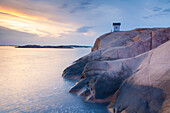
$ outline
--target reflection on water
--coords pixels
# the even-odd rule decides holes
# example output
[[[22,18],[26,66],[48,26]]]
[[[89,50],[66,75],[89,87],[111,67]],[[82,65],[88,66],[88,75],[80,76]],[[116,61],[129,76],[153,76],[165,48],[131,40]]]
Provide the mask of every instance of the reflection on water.
[[[74,83],[75,82],[66,80],[61,77],[62,71],[75,60],[85,54],[89,53],[91,49],[36,49],[5,47],[0,47],[0,112],[42,112],[75,113],[85,112],[86,113],[96,113],[94,112],[100,113],[107,112],[105,105],[88,103],[83,101],[83,99],[67,92]]]

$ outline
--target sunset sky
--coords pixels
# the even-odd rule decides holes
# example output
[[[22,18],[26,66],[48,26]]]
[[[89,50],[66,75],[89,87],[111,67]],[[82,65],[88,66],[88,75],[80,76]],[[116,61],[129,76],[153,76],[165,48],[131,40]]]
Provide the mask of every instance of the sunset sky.
[[[154,27],[170,27],[170,0],[0,0],[0,45],[22,45],[29,44],[52,45],[62,45],[69,44],[88,45],[92,45],[97,37],[103,34],[111,31],[112,27],[112,22],[122,22],[121,30],[130,30],[135,28]]]

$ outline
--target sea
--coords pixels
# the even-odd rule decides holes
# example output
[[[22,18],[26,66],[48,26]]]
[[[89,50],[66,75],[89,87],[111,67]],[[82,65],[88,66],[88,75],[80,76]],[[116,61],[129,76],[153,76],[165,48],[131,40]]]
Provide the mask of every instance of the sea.
[[[92,103],[84,101],[84,98],[68,92],[70,88],[74,85],[76,81],[71,80],[63,78],[62,75],[63,70],[73,62],[79,58],[89,53],[91,48],[60,49],[34,48],[17,48],[10,46],[0,46],[0,113],[107,113],[107,105],[105,104]]]

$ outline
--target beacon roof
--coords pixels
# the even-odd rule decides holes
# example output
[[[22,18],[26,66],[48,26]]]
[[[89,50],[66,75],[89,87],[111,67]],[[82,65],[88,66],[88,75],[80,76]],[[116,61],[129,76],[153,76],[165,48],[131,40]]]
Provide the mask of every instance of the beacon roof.
[[[121,23],[113,23],[113,27],[115,25],[121,25]]]

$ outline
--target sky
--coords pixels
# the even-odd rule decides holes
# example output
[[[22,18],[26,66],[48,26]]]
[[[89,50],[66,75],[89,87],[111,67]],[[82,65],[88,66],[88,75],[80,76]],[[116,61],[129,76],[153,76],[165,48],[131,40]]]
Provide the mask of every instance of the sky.
[[[170,27],[170,0],[0,0],[0,45],[24,45],[28,44],[51,45],[66,45],[70,44],[83,45],[92,45],[99,36],[103,34],[111,31],[113,22],[121,22],[121,31],[130,30],[137,28],[141,28],[164,27]]]

